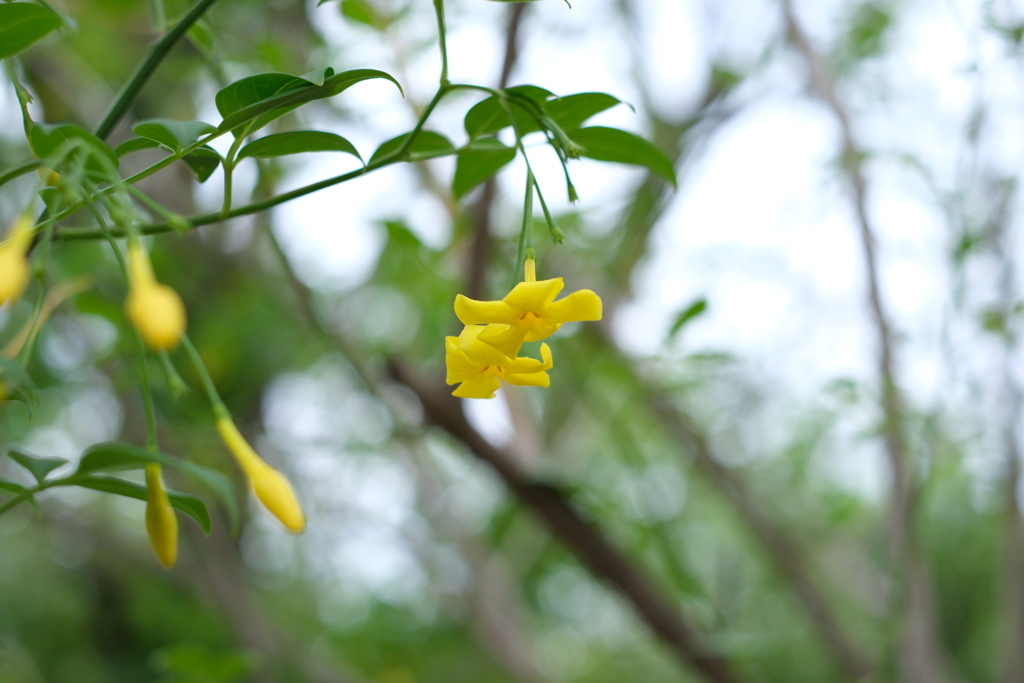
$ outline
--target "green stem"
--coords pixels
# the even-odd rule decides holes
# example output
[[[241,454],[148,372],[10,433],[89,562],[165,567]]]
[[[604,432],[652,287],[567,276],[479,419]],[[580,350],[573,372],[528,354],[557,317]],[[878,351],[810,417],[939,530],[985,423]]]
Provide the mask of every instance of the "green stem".
[[[230,414],[218,393],[206,367],[196,349],[186,334],[182,336],[182,344],[200,377],[201,382],[207,394],[213,410],[215,417],[219,418],[224,417],[230,418]]]
[[[227,154],[222,163],[224,175],[224,192],[221,215],[226,218],[231,210],[233,190],[233,170],[235,166],[237,153],[242,143],[247,135],[251,125],[247,125],[245,129],[235,136],[235,138]]]
[[[12,180],[28,173],[42,166],[41,160],[37,159],[31,159],[12,168],[0,175],[0,186],[1,186]]]
[[[28,91],[22,84],[19,79],[12,60],[5,60],[6,70],[15,90],[19,103],[25,135],[31,147],[31,128],[33,123],[28,110],[28,105],[33,99]]]
[[[156,43],[152,46],[146,58],[139,66],[131,78],[125,85],[96,129],[95,134],[101,139],[106,139],[123,117],[139,92],[176,43],[186,32],[217,0],[199,0],[189,12]]]
[[[152,29],[155,34],[163,33],[166,27],[166,15],[163,0],[148,0],[148,4],[151,24]]]
[[[446,29],[444,11],[444,0],[434,0],[434,7],[438,25],[439,41],[442,63],[442,67],[440,77],[440,87],[443,89],[449,85],[448,80],[448,64],[446,40]]]

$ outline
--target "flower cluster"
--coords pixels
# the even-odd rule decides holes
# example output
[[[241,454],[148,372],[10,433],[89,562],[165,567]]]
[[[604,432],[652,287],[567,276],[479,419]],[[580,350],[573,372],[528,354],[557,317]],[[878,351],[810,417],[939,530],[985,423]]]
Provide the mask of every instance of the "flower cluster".
[[[459,384],[452,394],[465,398],[493,398],[502,381],[516,385],[547,387],[551,383],[547,372],[553,365],[551,351],[547,344],[540,345],[541,360],[518,356],[523,342],[539,341],[549,337],[565,323],[600,320],[602,316],[602,300],[592,290],[581,290],[555,301],[565,284],[562,278],[536,281],[536,259],[526,258],[525,277],[502,301],[477,301],[458,294],[454,306],[456,314],[465,327],[458,337],[446,337],[447,384]]]

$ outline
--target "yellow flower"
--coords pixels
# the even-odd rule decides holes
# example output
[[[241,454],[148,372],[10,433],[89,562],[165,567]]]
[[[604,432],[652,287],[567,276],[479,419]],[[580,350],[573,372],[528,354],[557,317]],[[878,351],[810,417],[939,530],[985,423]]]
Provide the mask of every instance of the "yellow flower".
[[[447,384],[461,384],[453,391],[453,395],[464,398],[493,398],[502,381],[516,385],[548,387],[551,381],[546,371],[553,366],[550,349],[546,343],[541,346],[542,361],[524,357],[511,358],[478,339],[485,327],[481,325],[467,325],[459,337],[448,336],[446,342]]]
[[[186,315],[184,305],[177,293],[171,288],[156,281],[148,256],[143,247],[136,242],[128,247],[129,267],[129,294],[125,302],[127,316],[148,346],[156,350],[171,350],[177,346],[186,329]]]
[[[223,416],[217,418],[216,425],[222,439],[233,455],[252,487],[257,497],[268,510],[279,519],[290,532],[298,534],[303,532],[305,527],[305,517],[291,484],[282,474],[263,461],[247,442],[229,417]]]
[[[147,498],[146,517],[146,526],[151,544],[160,562],[168,568],[175,564],[177,556],[178,526],[176,517],[163,484],[160,464],[148,464],[146,468]]]
[[[26,216],[21,216],[15,223],[11,230],[7,240],[0,245],[0,305],[17,300],[24,291],[28,284],[30,276],[30,265],[25,257],[32,240],[32,221]]]
[[[523,341],[537,341],[547,338],[567,322],[600,320],[602,316],[602,300],[592,290],[579,290],[557,301],[553,300],[564,287],[564,280],[560,278],[535,281],[535,259],[526,258],[525,281],[518,283],[502,301],[478,301],[457,294],[454,308],[459,319],[466,325],[489,324],[479,335],[479,340],[494,347],[508,357],[515,357]]]

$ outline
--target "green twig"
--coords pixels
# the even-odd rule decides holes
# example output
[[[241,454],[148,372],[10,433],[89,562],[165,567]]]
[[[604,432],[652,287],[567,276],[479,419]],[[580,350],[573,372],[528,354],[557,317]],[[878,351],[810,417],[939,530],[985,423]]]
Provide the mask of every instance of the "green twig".
[[[434,0],[434,7],[438,25],[439,41],[442,63],[442,67],[440,77],[440,86],[442,90],[448,86],[448,63],[446,41],[446,29],[444,11],[444,0]]]
[[[151,48],[146,58],[139,66],[113,102],[94,133],[101,139],[106,139],[123,117],[139,92],[176,43],[187,31],[217,0],[198,0],[191,10],[155,44]]]

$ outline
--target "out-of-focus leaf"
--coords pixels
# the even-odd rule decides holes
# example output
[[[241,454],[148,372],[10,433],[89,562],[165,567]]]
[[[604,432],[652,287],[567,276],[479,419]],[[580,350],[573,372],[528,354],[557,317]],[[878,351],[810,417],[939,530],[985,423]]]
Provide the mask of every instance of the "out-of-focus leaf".
[[[94,476],[76,480],[75,485],[81,487],[145,501],[147,500],[147,490],[145,486],[140,484],[110,477]],[[212,526],[208,510],[204,501],[196,496],[179,492],[168,490],[167,494],[172,507],[186,514],[198,523],[206,535],[210,534]]]
[[[23,51],[63,24],[59,15],[49,8],[43,5],[25,2],[0,4],[0,59],[10,57]]]
[[[31,473],[38,483],[43,483],[47,475],[55,469],[67,463],[68,460],[61,458],[51,458],[34,456],[20,451],[12,450],[8,452],[9,457],[25,469]]]
[[[582,156],[596,160],[629,164],[642,166],[667,180],[675,187],[676,181],[675,170],[670,160],[659,150],[646,140],[632,133],[618,129],[595,126],[580,129],[572,133],[571,137],[581,148]]]
[[[86,148],[86,156],[85,167],[90,174],[100,179],[107,179],[108,172],[106,166],[100,161],[101,157],[106,158],[114,170],[118,167],[119,160],[113,149],[91,133],[74,124],[49,124],[37,123],[32,125],[30,136],[32,150],[40,158],[50,157],[66,143],[76,140]]]
[[[705,312],[707,308],[707,302],[705,298],[700,298],[692,303],[682,311],[678,315],[670,328],[666,339],[670,341],[680,332],[685,325]]]
[[[575,94],[551,100],[545,104],[548,113],[553,121],[566,131],[570,131],[580,127],[587,119],[622,102],[616,98],[606,93],[593,92]]]
[[[115,153],[118,157],[122,157],[128,154],[149,149],[154,149],[160,146],[156,141],[145,138],[138,137],[132,138],[122,143],[115,148]]]
[[[464,196],[475,187],[493,176],[516,156],[516,149],[505,145],[496,139],[488,138],[475,141],[467,148],[459,152],[457,159],[452,188],[453,197],[457,200]]]
[[[215,47],[215,34],[208,23],[204,18],[200,18],[190,27],[186,35],[190,42],[208,59],[214,55]]]
[[[206,182],[223,160],[218,153],[214,149],[207,145],[203,146],[184,156],[183,160],[193,173],[200,183]]]
[[[224,475],[216,470],[160,453],[154,453],[144,449],[127,444],[109,442],[96,444],[85,449],[76,473],[80,475],[98,472],[120,471],[144,468],[147,464],[156,463],[176,469],[192,477],[207,487],[224,503],[233,532],[238,522],[238,506],[230,480]]]
[[[422,160],[440,156],[444,156],[453,153],[455,149],[454,145],[444,136],[433,131],[421,130],[408,151],[411,160]],[[396,137],[381,144],[371,157],[369,163],[383,160],[396,154],[402,147],[410,134],[408,133]]]
[[[242,148],[238,155],[239,159],[247,157],[266,158],[309,152],[344,152],[362,159],[356,148],[345,138],[332,133],[319,131],[296,131],[269,135],[258,139]]]
[[[204,136],[216,132],[216,128],[209,124],[199,121],[179,121],[163,119],[154,119],[140,122],[133,127],[133,133],[143,138],[155,141],[173,152],[178,152],[194,143]]]
[[[389,80],[402,90],[397,81],[385,72],[368,69],[354,70],[336,74],[330,69],[325,69],[322,85],[317,85],[314,79],[277,73],[263,74],[243,79],[224,88],[216,95],[216,104],[224,119],[219,126],[220,130],[234,129],[249,121],[248,132],[257,130],[301,105],[316,100],[332,97],[359,82],[371,79],[382,79]]]

